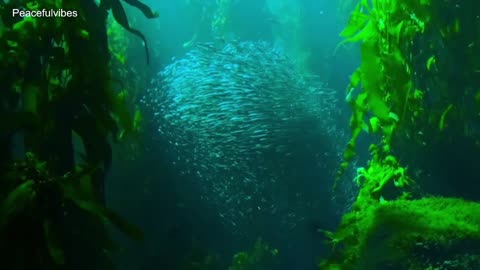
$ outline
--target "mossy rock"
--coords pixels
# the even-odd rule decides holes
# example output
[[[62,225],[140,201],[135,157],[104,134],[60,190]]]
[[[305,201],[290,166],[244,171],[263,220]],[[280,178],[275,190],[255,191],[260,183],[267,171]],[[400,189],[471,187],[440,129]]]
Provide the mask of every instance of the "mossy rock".
[[[345,215],[338,231],[330,235],[337,249],[330,260],[322,263],[321,269],[384,269],[388,264],[388,269],[420,269],[413,266],[418,265],[423,261],[431,263],[436,262],[440,264],[442,260],[453,261],[454,256],[467,256],[469,260],[473,257],[480,255],[480,203],[472,202],[454,198],[429,197],[416,200],[405,200],[385,201],[359,208]],[[468,269],[466,268],[457,268],[462,264],[458,263],[450,268],[443,267],[437,269]],[[480,263],[477,259],[476,268],[480,268]],[[452,260],[444,257],[448,253]]]

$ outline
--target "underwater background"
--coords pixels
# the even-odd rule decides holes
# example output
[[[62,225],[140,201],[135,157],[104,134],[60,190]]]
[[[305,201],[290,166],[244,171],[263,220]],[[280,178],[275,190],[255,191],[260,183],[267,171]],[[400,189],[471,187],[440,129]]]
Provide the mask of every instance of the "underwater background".
[[[239,251],[251,249],[258,237],[280,251],[270,269],[316,269],[319,255],[327,251],[322,234],[318,229],[335,228],[340,214],[354,197],[353,192],[335,200],[330,190],[348,134],[348,107],[343,101],[343,92],[349,75],[358,63],[358,56],[353,53],[334,53],[345,18],[341,18],[337,3],[310,1],[180,1],[172,3],[146,3],[162,14],[154,22],[140,19],[135,24],[147,37],[152,54],[158,54],[153,60],[152,77],[179,59],[191,62],[179,63],[166,75],[184,81],[178,92],[192,86],[192,97],[187,96],[173,108],[162,108],[154,100],[167,99],[167,106],[175,101],[162,97],[162,93],[173,90],[161,85],[169,82],[156,81],[143,93],[142,104],[149,112],[145,117],[149,122],[143,143],[149,148],[142,156],[117,170],[112,170],[107,197],[113,207],[145,230],[148,239],[140,246],[131,247],[131,257],[121,259],[124,268],[137,267],[144,269],[180,269],[188,256],[218,256],[221,269],[227,269],[234,254]],[[253,118],[242,127],[243,120],[238,120],[230,130],[209,129],[198,123],[220,108],[219,102],[232,99],[223,112],[229,119],[213,118],[207,125],[219,124],[223,127],[231,123],[230,115],[238,117],[248,114],[233,110],[234,102],[252,112],[264,113],[268,119]],[[284,122],[278,117],[266,115],[270,111],[282,111],[295,102],[291,98],[304,94],[307,100],[299,100],[308,112],[295,113],[299,120]],[[264,135],[273,146],[285,146],[285,152],[261,150],[262,154],[254,153],[255,144],[268,144],[259,137],[247,140],[263,124],[278,129]],[[253,91],[263,91],[265,96],[246,98],[248,87],[240,84],[239,89],[221,81],[252,80],[262,81]],[[171,116],[173,124],[162,124],[158,117],[181,109],[183,117],[197,117],[196,123],[176,123],[175,115]],[[207,138],[195,144],[180,131],[190,124]],[[300,69],[313,77],[301,87],[294,85],[301,75],[284,76],[281,71],[293,72]],[[235,52],[222,58],[215,56],[227,43],[245,47],[243,52]],[[222,79],[215,75],[230,72],[223,67],[236,61],[240,67],[250,68],[243,78],[239,71],[233,71]],[[223,138],[209,133],[242,132],[234,140],[225,142]],[[327,93],[316,98],[303,93],[309,85]],[[274,48],[292,60],[289,67],[276,60]],[[209,77],[218,81],[218,89],[200,87]],[[213,92],[226,91],[218,102],[210,96],[207,100],[197,100]],[[233,163],[250,159],[255,159],[239,171]],[[216,16],[225,16],[227,23],[213,27]],[[141,67],[143,50],[139,48],[133,54]],[[219,143],[218,152],[221,157],[216,159],[211,157],[215,143]],[[184,146],[174,150],[168,140],[176,140]],[[262,101],[278,97],[277,107]],[[211,163],[224,163],[225,169],[216,169]],[[279,138],[270,138],[284,130],[288,133]],[[194,164],[192,151],[197,151],[198,164]],[[183,109],[194,104],[200,107],[196,110]],[[207,61],[204,67],[195,66],[200,61]],[[279,70],[262,62],[271,61]],[[196,55],[189,57],[184,55],[198,50]],[[211,111],[203,112],[207,106],[212,106]],[[159,126],[165,130],[159,135]],[[284,158],[289,151],[292,156]]]
[[[183,0],[171,1],[138,0],[4,1],[0,1],[0,117],[0,259],[3,269],[227,270],[314,270],[421,270],[480,269],[480,213],[478,175],[480,156],[480,11],[477,1],[385,0]],[[12,9],[28,10],[76,10],[79,17],[14,17]]]

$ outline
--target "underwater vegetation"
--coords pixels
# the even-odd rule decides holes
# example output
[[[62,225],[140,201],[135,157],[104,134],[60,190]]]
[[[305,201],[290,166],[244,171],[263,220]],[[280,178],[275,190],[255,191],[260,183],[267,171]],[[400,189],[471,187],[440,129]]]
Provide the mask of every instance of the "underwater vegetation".
[[[139,241],[143,233],[104,205],[104,180],[111,164],[112,155],[111,144],[138,132],[138,118],[125,103],[125,91],[118,91],[112,81],[109,63],[111,55],[108,44],[106,19],[110,11],[118,24],[141,38],[142,34],[129,26],[121,1],[115,0],[97,2],[92,0],[62,1],[0,1],[0,78],[2,82],[2,90],[0,94],[0,113],[2,121],[0,131],[0,166],[1,170],[0,193],[0,244],[2,269],[114,269],[109,257],[116,248],[109,236],[107,226],[113,225]],[[80,16],[69,18],[11,17],[12,8],[24,8],[28,10],[77,10]],[[147,6],[136,0],[124,0],[129,4],[139,9],[150,19],[156,16]]]
[[[47,164],[36,159],[33,153],[27,152],[25,161],[13,164],[11,170],[4,170],[8,173],[2,177],[6,184],[14,188],[5,198],[2,204],[0,220],[0,228],[2,240],[6,242],[15,241],[16,234],[7,234],[18,228],[10,227],[16,224],[13,220],[27,220],[33,231],[39,230],[44,232],[44,241],[53,260],[56,264],[65,264],[65,259],[62,240],[58,234],[66,228],[60,228],[58,223],[59,213],[54,210],[59,209],[66,211],[71,204],[89,214],[89,218],[101,224],[114,225],[134,238],[139,240],[143,237],[141,231],[126,222],[114,212],[103,206],[96,200],[90,176],[95,168],[79,168],[74,172],[58,177],[51,175],[47,168]],[[101,240],[95,239],[95,244],[102,240],[107,248],[111,246],[110,240],[106,238]],[[70,213],[64,212],[65,217]]]
[[[253,248],[251,250],[237,253],[233,256],[232,265],[227,270],[245,270],[258,269],[256,270],[270,269],[274,268],[276,262],[276,258],[279,254],[278,250],[272,247],[260,238],[255,242],[255,243]]]
[[[338,191],[340,178],[352,165],[357,175],[352,179],[359,188],[355,201],[335,231],[324,231],[332,248],[331,254],[319,263],[319,269],[410,269],[480,269],[480,196],[474,183],[462,189],[463,184],[477,182],[480,153],[480,53],[480,17],[476,1],[386,0],[343,0],[340,8],[355,7],[341,35],[344,39],[337,51],[347,43],[358,44],[361,54],[361,63],[351,76],[346,92],[346,102],[353,108],[350,123],[352,133],[342,158],[337,156],[337,144],[344,141],[337,123],[337,94],[316,77],[299,70],[298,64],[310,60],[308,52],[287,58],[288,53],[267,42],[225,40],[232,29],[230,18],[234,1],[218,0],[210,26],[218,40],[198,44],[196,34],[184,45],[190,51],[154,76],[142,101],[152,115],[159,134],[168,141],[168,148],[180,173],[197,177],[204,192],[198,197],[213,200],[220,217],[232,227],[240,227],[240,220],[267,213],[277,214],[296,221],[302,219],[280,208],[267,193],[279,182],[291,176],[285,170],[272,170],[274,164],[283,168],[304,161],[299,153],[313,141],[331,137],[329,151],[314,150],[338,160],[341,165],[334,191]],[[150,63],[149,47],[143,34],[131,26],[123,5],[132,5],[149,19],[159,15],[137,0],[100,0],[42,1],[12,0],[0,2],[0,190],[0,260],[2,269],[115,269],[111,256],[119,249],[110,236],[109,228],[114,227],[133,239],[143,240],[143,232],[109,208],[105,202],[105,179],[112,162],[112,146],[136,136],[141,132],[142,115],[138,106],[139,90],[146,87],[146,72],[130,69],[128,55],[133,37],[141,40],[146,63]],[[229,270],[277,269],[280,252],[259,238],[251,250],[239,252],[233,256]],[[13,7],[31,9],[77,9],[80,16],[73,18],[19,18],[10,16]],[[275,1],[269,1],[272,13],[285,29],[292,26],[292,50],[300,53],[304,48],[297,30],[301,28],[300,11],[291,7],[290,15],[281,17],[282,11],[274,12]],[[216,255],[192,251],[183,269],[220,269]],[[368,141],[369,161],[360,167],[357,160],[363,136]],[[447,195],[431,192],[432,186],[449,186],[459,186]],[[290,207],[302,199],[294,191],[286,204]],[[124,148],[125,157],[134,152]],[[278,231],[280,224],[269,224]]]
[[[454,146],[452,140],[465,140],[475,152],[474,160],[478,157],[478,146],[469,138],[473,135],[457,122],[467,123],[473,120],[479,109],[473,103],[479,80],[473,76],[478,64],[478,58],[465,60],[460,72],[453,72],[447,58],[440,53],[458,55],[453,51],[445,51],[449,44],[458,45],[460,39],[466,49],[476,45],[478,37],[465,38],[460,30],[468,21],[479,27],[478,17],[469,12],[453,12],[450,8],[452,4],[459,10],[465,11],[472,8],[473,2],[445,3],[430,1],[363,0],[358,3],[341,35],[345,38],[344,42],[359,42],[361,52],[361,66],[352,74],[346,100],[352,105],[353,113],[350,122],[352,137],[345,151],[343,168],[349,167],[349,161],[354,160],[357,138],[365,132],[379,141],[370,145],[371,157],[366,167],[358,167],[355,179],[360,189],[351,211],[344,215],[336,232],[326,232],[333,249],[331,257],[320,263],[320,269],[474,269],[480,268],[479,251],[479,211],[480,203],[463,199],[438,196],[424,196],[415,189],[421,188],[426,176],[412,173],[404,164],[418,168],[412,161],[420,161],[414,155],[423,155],[432,149],[446,144]],[[448,77],[462,75],[461,86],[466,90],[458,91],[459,86],[447,83]],[[458,185],[462,183],[460,178],[445,179]],[[412,153],[399,151],[401,147],[414,149]],[[473,171],[465,177],[476,177],[477,172]],[[449,72],[456,75],[439,76]],[[434,163],[436,157],[430,157]]]
[[[281,1],[271,0],[266,0],[265,3],[275,22],[272,26],[272,30],[274,34],[275,42],[279,45],[283,45],[288,52],[289,55],[294,59],[297,66],[300,70],[308,71],[312,60],[311,57],[311,53],[305,43],[305,38],[307,34],[303,28],[304,27],[303,16],[304,11],[300,1],[292,0],[285,0]]]

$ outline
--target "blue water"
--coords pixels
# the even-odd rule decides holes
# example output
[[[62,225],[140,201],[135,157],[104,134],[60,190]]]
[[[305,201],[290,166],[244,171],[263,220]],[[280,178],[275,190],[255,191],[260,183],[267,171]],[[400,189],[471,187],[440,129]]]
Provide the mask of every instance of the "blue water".
[[[330,137],[321,135],[308,146],[310,150],[292,160],[288,167],[278,168],[272,165],[272,170],[286,170],[289,179],[277,184],[274,189],[268,190],[275,199],[278,209],[290,209],[290,211],[273,215],[259,213],[254,220],[247,220],[234,225],[226,226],[214,205],[204,199],[200,189],[201,182],[179,173],[186,168],[172,165],[172,160],[179,158],[164,150],[169,147],[166,139],[159,135],[152,119],[146,114],[147,128],[143,135],[144,154],[134,160],[126,161],[124,153],[119,152],[115,155],[114,166],[108,184],[108,204],[145,231],[146,239],[141,243],[133,243],[124,239],[125,250],[118,259],[119,268],[128,270],[179,269],[189,254],[216,254],[222,269],[227,269],[234,253],[251,249],[258,236],[280,251],[273,269],[297,269],[304,270],[317,269],[318,258],[328,256],[328,247],[323,243],[325,239],[317,229],[334,229],[342,213],[348,206],[348,198],[337,199],[331,191],[337,158],[323,154],[322,147],[330,147]],[[217,6],[213,0],[167,1],[152,1],[146,2],[161,15],[154,21],[145,19],[135,10],[128,10],[132,25],[144,33],[148,41],[152,56],[152,64],[148,67],[150,74],[155,74],[176,59],[181,58],[189,49],[182,46],[195,35],[198,42],[211,41],[221,33],[225,39],[248,40],[265,40],[284,47],[293,59],[307,55],[301,67],[319,76],[329,88],[337,90],[339,101],[337,115],[338,124],[348,128],[348,109],[343,100],[343,95],[349,76],[358,64],[358,56],[351,50],[341,49],[334,53],[335,48],[340,40],[339,34],[344,26],[348,11],[339,10],[337,1],[299,0],[271,0],[270,7],[265,1],[257,0],[231,1],[228,18],[230,23],[223,33],[213,31],[211,24]],[[140,41],[133,43],[130,52],[131,65],[137,68],[144,66]],[[283,217],[294,214],[293,222],[285,223]],[[346,197],[354,195],[345,191]],[[295,200],[297,205],[288,205]],[[334,138],[339,134],[328,134]],[[324,165],[319,169],[318,161]]]

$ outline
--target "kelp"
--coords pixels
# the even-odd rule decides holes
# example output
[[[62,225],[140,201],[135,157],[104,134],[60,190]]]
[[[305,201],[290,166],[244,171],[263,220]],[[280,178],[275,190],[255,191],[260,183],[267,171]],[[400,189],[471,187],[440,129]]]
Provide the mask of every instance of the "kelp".
[[[450,5],[427,0],[418,1],[382,0],[360,0],[341,35],[344,39],[336,49],[349,42],[360,42],[361,64],[350,77],[350,83],[346,90],[346,100],[352,107],[352,116],[350,122],[352,136],[345,150],[341,173],[346,169],[355,156],[357,139],[363,132],[371,135],[368,139],[377,139],[370,147],[370,159],[365,167],[357,167],[354,180],[359,187],[359,192],[351,210],[343,215],[338,230],[326,233],[334,253],[319,265],[319,269],[378,269],[386,266],[401,269],[420,269],[415,260],[420,259],[427,265],[421,269],[433,268],[432,260],[427,254],[430,250],[422,250],[423,257],[413,258],[420,245],[440,247],[453,250],[452,243],[461,245],[464,241],[477,243],[480,239],[478,224],[480,220],[473,214],[478,212],[478,203],[452,198],[434,197],[414,198],[417,187],[407,168],[402,164],[406,161],[415,166],[417,151],[413,155],[393,149],[399,141],[404,143],[411,136],[422,136],[424,131],[433,138],[443,138],[441,148],[462,137],[454,132],[463,132],[463,127],[458,118],[465,117],[470,109],[464,98],[474,96],[471,91],[458,91],[459,86],[464,86],[464,81],[448,83],[452,69],[444,59],[458,52],[435,53],[434,46],[445,46],[444,42],[451,42],[455,49],[458,41],[450,38],[459,34],[462,21],[454,17],[447,23],[440,20],[440,5],[444,5],[445,11],[450,13]],[[414,145],[401,145],[403,147],[421,151],[431,142],[414,141]],[[478,76],[473,76],[473,70],[459,73],[472,82],[474,86],[478,85]],[[474,20],[472,14],[461,13],[464,21]],[[473,43],[466,43],[465,48],[476,47]],[[403,162],[395,155],[402,152]],[[443,258],[446,264],[452,264],[452,260]],[[458,185],[459,178],[450,179]],[[471,269],[473,267],[463,266],[458,269]],[[477,65],[464,61],[471,67]],[[445,78],[438,77],[444,71]],[[457,130],[452,132],[451,126],[455,126]],[[439,166],[433,162],[435,171]],[[439,36],[439,41],[430,38]],[[467,1],[470,8],[474,4]]]
[[[130,5],[135,7],[141,11],[147,18],[151,19],[154,18],[156,18],[160,15],[156,12],[154,12],[146,5],[137,0],[123,0]]]
[[[146,88],[148,80],[147,76],[149,71],[136,61],[128,61],[131,55],[127,53],[132,50],[132,38],[111,16],[107,20],[107,31],[109,50],[114,57],[110,63],[110,67],[112,71],[112,75],[120,90],[116,96],[113,105],[114,109],[117,113],[114,115],[114,119],[121,128],[118,132],[117,140],[122,142],[119,156],[130,161],[135,159],[142,151],[140,134],[142,129],[143,116],[139,107],[136,103],[141,92]]]
[[[102,5],[107,9],[110,9],[117,23],[118,23],[124,28],[128,31],[142,39],[143,43],[144,43],[147,62],[148,65],[149,61],[149,52],[147,42],[143,34],[139,31],[133,28],[129,24],[128,19],[124,9],[120,1],[121,0],[108,0],[102,1]],[[125,0],[125,2],[137,8],[148,18],[154,18],[158,17],[158,14],[152,11],[149,7],[137,0]]]
[[[110,55],[107,39],[106,18],[110,9],[118,24],[131,30],[120,1],[101,1],[99,6],[93,0],[53,1],[18,1],[0,2],[0,79],[3,87],[0,96],[0,117],[5,120],[0,126],[1,149],[6,151],[0,155],[1,180],[0,185],[0,234],[3,252],[1,257],[5,268],[46,269],[60,269],[60,265],[91,268],[93,264],[108,265],[104,251],[113,249],[114,245],[105,233],[107,227],[114,226],[131,237],[139,240],[143,237],[141,231],[104,205],[103,181],[112,159],[111,141],[117,142],[138,132],[141,116],[130,109],[125,91],[114,88],[109,65]],[[63,18],[11,17],[11,9],[20,6],[32,9],[77,10],[80,15],[74,18]],[[149,18],[157,17],[155,13],[138,0],[124,1],[139,9]],[[85,151],[82,159],[75,160],[76,148],[73,143],[82,145]],[[88,230],[88,237],[77,238],[75,247],[69,244],[76,233],[86,233],[81,230]],[[27,155],[24,159],[14,160],[10,152],[18,149]],[[14,144],[12,139],[20,134],[19,140]],[[72,259],[77,256],[84,256],[82,260]],[[79,260],[86,265],[77,265]]]
[[[270,245],[260,238],[258,238],[255,243],[252,249],[247,251],[237,252],[233,257],[232,263],[228,270],[242,270],[265,269],[271,269],[275,263],[275,258],[278,256],[279,252],[276,248],[272,248]]]
[[[33,153],[27,153],[25,161],[12,164],[8,168],[4,168],[10,176],[3,179],[10,182],[15,186],[6,196],[0,205],[0,235],[3,239],[8,231],[6,228],[22,215],[34,215],[38,220],[34,220],[33,224],[38,224],[43,226],[45,244],[54,262],[58,264],[64,264],[63,250],[58,230],[54,227],[59,225],[52,221],[56,218],[51,209],[65,209],[64,205],[72,203],[100,222],[106,225],[113,225],[120,230],[135,239],[142,240],[143,234],[140,230],[126,221],[111,210],[101,205],[96,199],[95,193],[90,175],[97,168],[80,167],[74,172],[59,177],[52,175],[48,170],[46,162],[40,162]]]
[[[418,102],[412,103],[413,84],[412,77],[413,64],[408,55],[410,51],[410,45],[417,36],[423,32],[430,19],[428,13],[429,1],[419,1],[375,0],[361,0],[357,5],[341,35],[344,39],[339,45],[351,42],[361,42],[361,66],[351,75],[350,84],[346,87],[347,102],[352,106],[353,114],[350,121],[352,136],[347,146],[339,175],[348,167],[349,163],[355,156],[357,139],[363,131],[380,134],[382,148],[386,153],[390,152],[392,138],[398,126],[407,122],[406,115],[417,115],[421,108]],[[423,96],[418,93],[420,89],[415,89],[416,98]]]

